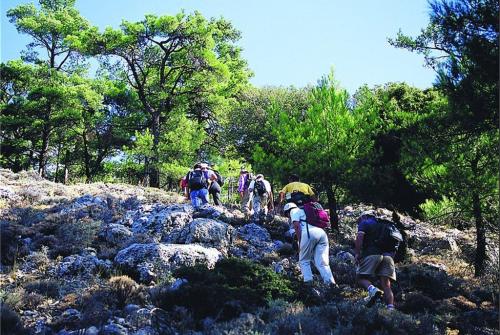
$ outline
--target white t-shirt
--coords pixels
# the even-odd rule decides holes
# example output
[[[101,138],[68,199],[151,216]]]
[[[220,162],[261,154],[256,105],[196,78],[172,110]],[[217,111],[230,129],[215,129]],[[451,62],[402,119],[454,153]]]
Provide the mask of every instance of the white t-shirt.
[[[306,215],[303,209],[297,208],[293,208],[290,210],[290,214],[291,222],[298,221],[300,222],[301,228],[305,228],[306,219]]]
[[[267,193],[271,193],[271,186],[269,182],[267,180],[263,179],[257,179],[259,180],[263,180],[265,188]],[[254,190],[255,186],[255,184],[256,180],[252,180],[250,184],[249,185],[249,191],[252,192]]]

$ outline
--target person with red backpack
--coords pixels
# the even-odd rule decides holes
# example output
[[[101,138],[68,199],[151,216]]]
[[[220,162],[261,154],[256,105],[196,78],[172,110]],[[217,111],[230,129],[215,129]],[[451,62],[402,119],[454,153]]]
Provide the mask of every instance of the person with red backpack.
[[[356,271],[358,284],[363,287],[368,291],[368,295],[366,299],[368,307],[372,306],[377,300],[383,296],[388,309],[394,309],[394,295],[391,288],[391,282],[396,280],[394,257],[399,245],[403,240],[402,235],[392,222],[388,220],[377,218],[374,211],[364,211],[358,220],[358,230],[357,237],[355,241],[355,256],[357,267]],[[372,275],[379,277],[381,286],[383,291],[373,285],[370,279]]]
[[[312,224],[313,223],[320,225],[314,217],[307,217],[304,209],[299,208],[294,202],[288,202],[283,209],[285,214],[290,220],[295,230],[298,239],[299,251],[299,263],[304,282],[311,283],[313,279],[311,264],[312,261],[320,273],[324,282],[334,287],[336,283],[329,265],[329,244],[327,235],[324,229]]]

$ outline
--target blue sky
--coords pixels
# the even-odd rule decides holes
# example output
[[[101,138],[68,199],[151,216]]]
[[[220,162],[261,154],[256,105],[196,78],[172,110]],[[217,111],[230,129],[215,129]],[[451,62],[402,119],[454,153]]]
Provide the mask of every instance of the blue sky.
[[[427,25],[429,8],[426,0],[315,0],[309,1],[285,0],[195,0],[77,0],[75,4],[85,18],[102,29],[107,26],[117,27],[122,20],[139,21],[146,13],[163,14],[176,14],[183,8],[187,13],[197,10],[208,17],[226,17],[243,35],[238,44],[244,49],[243,54],[254,74],[251,81],[255,86],[274,85],[293,85],[299,87],[315,83],[333,67],[339,84],[351,93],[364,84],[371,86],[396,81],[403,81],[420,88],[431,87],[435,77],[433,70],[423,67],[423,57],[406,51],[394,48],[387,43],[387,38],[395,36],[399,29],[407,34],[415,35]],[[19,57],[21,51],[29,41],[28,37],[18,34],[6,17],[7,10],[21,3],[28,3],[34,1],[1,0],[1,60],[5,61]]]

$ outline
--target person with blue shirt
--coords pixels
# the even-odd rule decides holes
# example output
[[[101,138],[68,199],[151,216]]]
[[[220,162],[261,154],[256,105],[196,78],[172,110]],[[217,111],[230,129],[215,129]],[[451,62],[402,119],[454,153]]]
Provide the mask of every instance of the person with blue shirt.
[[[396,281],[396,276],[394,260],[395,252],[381,250],[376,241],[382,228],[380,223],[373,214],[372,212],[367,211],[362,213],[358,221],[358,230],[355,242],[355,256],[357,267],[356,271],[358,284],[363,287],[368,291],[367,306],[372,306],[377,300],[383,296],[388,309],[394,309],[394,296],[391,287],[391,280]],[[371,276],[379,276],[382,290],[374,286],[370,280]]]

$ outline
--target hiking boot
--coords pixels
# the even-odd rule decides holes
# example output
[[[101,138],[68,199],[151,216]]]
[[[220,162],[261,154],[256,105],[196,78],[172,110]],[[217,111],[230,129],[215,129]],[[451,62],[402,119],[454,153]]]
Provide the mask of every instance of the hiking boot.
[[[368,297],[365,298],[367,308],[368,307],[370,307],[374,305],[376,301],[380,299],[382,297],[383,293],[384,292],[377,288],[375,288],[368,292]]]

